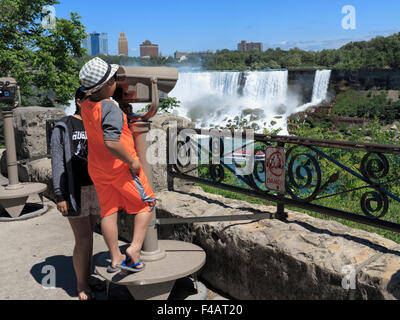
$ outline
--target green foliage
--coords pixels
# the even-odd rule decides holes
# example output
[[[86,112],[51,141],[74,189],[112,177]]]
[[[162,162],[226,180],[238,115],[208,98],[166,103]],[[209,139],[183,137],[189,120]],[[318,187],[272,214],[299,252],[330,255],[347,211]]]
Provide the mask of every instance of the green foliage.
[[[177,98],[173,97],[169,97],[159,104],[159,110],[165,112],[170,112],[173,110],[172,109],[180,107],[180,105],[181,101],[177,100]],[[148,105],[141,109],[137,111],[136,112],[140,114],[143,114],[147,112],[151,105],[152,104],[148,104]]]
[[[400,32],[387,37],[377,37],[369,41],[353,42],[349,43],[338,49],[322,50],[318,52],[310,51],[305,51],[298,48],[294,48],[286,51],[279,48],[273,49],[269,49],[264,52],[242,52],[225,50],[217,51],[215,55],[208,55],[203,58],[203,66],[209,70],[257,70],[287,68],[302,68],[309,67],[339,69],[351,70],[364,69],[400,68]]]
[[[387,94],[383,92],[373,95],[370,93],[366,96],[362,95],[362,93],[352,90],[346,91],[348,92],[341,93],[336,96],[336,101],[332,113],[338,116],[355,117],[359,117],[373,119],[375,116],[385,124],[393,123],[394,120],[400,119],[400,101],[394,102],[387,98]]]
[[[107,55],[96,55],[105,61],[111,64],[116,64],[126,66],[165,66],[172,65],[178,61],[171,57],[152,57],[148,58],[134,57],[119,56]],[[88,56],[87,59],[93,58],[92,56]]]
[[[174,97],[168,97],[167,99],[160,103],[159,108],[159,110],[161,110],[165,112],[169,112],[173,110],[172,109],[180,107],[180,105],[181,101],[178,100]]]
[[[41,23],[45,15],[41,12],[44,6],[58,4],[57,0],[2,0],[0,4],[0,76],[9,75],[17,79],[23,97],[22,105],[26,105],[34,101],[44,106],[53,106],[57,104],[66,104],[73,96],[76,89],[79,85],[78,73],[80,66],[74,57],[82,57],[86,51],[82,47],[82,43],[86,36],[84,28],[77,13],[70,13],[70,19],[56,19],[55,29],[44,29]]]

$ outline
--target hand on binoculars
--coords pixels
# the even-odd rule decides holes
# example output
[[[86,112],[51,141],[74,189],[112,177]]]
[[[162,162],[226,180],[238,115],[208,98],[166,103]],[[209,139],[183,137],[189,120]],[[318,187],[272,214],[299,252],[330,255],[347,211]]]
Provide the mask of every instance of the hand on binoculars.
[[[130,164],[129,162],[129,167],[132,172],[136,174],[139,174],[139,172],[141,168],[139,161],[133,159],[133,160]]]

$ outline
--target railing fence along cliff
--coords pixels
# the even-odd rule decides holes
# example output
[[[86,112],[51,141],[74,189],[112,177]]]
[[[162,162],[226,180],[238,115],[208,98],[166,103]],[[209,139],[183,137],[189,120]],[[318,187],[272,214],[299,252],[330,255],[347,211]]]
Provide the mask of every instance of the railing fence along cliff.
[[[184,128],[169,128],[167,136],[167,167],[168,187],[170,191],[174,190],[174,179],[178,178],[197,183],[270,201],[278,205],[275,213],[229,216],[220,217],[216,216],[186,218],[165,218],[157,219],[157,224],[167,224],[243,220],[256,220],[268,218],[276,218],[284,220],[287,216],[284,210],[285,205],[290,206],[393,231],[400,232],[400,199],[395,193],[400,191],[398,184],[400,177],[400,147],[389,145],[326,140],[287,136],[277,136],[258,134],[249,135],[249,131],[235,132],[224,130],[207,130]],[[284,186],[282,192],[266,189],[266,171],[270,170],[268,162],[272,158],[264,159],[268,147],[283,147],[285,157]],[[343,208],[343,204],[349,201],[357,204],[355,209]],[[330,207],[322,205],[320,200],[331,198]],[[200,175],[194,176],[189,174],[197,171]],[[244,167],[250,168],[246,173]]]

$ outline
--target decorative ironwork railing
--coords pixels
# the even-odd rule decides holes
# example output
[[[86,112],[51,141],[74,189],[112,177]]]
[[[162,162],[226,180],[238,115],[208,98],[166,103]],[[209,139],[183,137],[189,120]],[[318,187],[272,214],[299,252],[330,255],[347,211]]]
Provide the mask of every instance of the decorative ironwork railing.
[[[249,132],[233,132],[226,130],[207,130],[184,128],[175,128],[174,133],[170,128],[168,134],[168,188],[173,191],[173,180],[178,178],[271,201],[277,203],[277,211],[272,216],[284,220],[287,216],[283,209],[286,205],[394,231],[400,232],[400,198],[395,194],[400,192],[399,180],[400,176],[400,146],[327,140],[286,136],[275,136],[259,134],[249,135]],[[284,194],[266,188],[265,178],[267,167],[264,150],[269,147],[282,147],[285,151],[286,169]]]

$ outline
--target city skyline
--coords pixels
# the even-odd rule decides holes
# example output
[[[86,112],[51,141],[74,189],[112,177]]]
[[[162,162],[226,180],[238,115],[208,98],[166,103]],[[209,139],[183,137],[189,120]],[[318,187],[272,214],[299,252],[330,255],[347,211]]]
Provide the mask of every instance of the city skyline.
[[[68,18],[69,12],[78,12],[88,34],[98,29],[108,33],[109,43],[109,54],[118,55],[118,38],[122,30],[126,33],[129,44],[129,56],[140,56],[140,43],[147,39],[157,44],[165,56],[173,56],[175,51],[186,52],[214,51],[224,49],[237,50],[237,44],[244,39],[250,42],[262,42],[264,50],[279,47],[286,50],[295,47],[306,50],[335,49],[351,41],[368,40],[378,35],[385,36],[400,31],[400,21],[396,15],[400,10],[400,2],[392,0],[383,0],[378,3],[371,0],[332,1],[312,0],[302,3],[293,0],[279,1],[264,1],[250,0],[245,3],[234,0],[221,0],[217,2],[205,0],[200,3],[177,0],[166,2],[156,0],[151,8],[144,3],[136,1],[129,2],[121,0],[117,1],[110,7],[104,0],[80,2],[76,0],[62,0],[55,6],[57,18]],[[342,11],[346,5],[354,6],[357,22],[354,29],[344,29],[342,22],[346,15]]]

